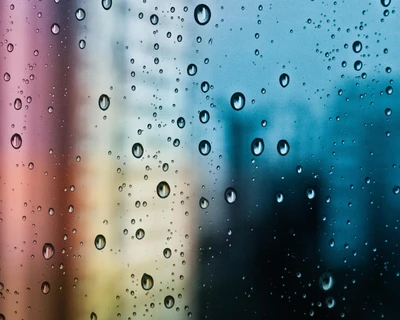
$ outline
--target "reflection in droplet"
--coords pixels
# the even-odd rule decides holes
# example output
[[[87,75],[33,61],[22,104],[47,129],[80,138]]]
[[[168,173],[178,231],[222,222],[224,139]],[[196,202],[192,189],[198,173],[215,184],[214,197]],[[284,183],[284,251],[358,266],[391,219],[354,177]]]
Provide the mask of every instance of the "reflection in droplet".
[[[16,98],[14,102],[14,107],[16,110],[20,110],[22,107],[22,102],[20,98]]]
[[[137,230],[135,234],[137,239],[139,240],[143,239],[145,235],[145,231],[144,230],[140,228],[140,229]]]
[[[202,197],[201,198],[199,202],[200,207],[203,209],[204,209],[208,208],[209,204],[209,202],[206,198]]]
[[[206,110],[202,110],[199,115],[199,118],[200,122],[204,124],[208,122],[210,118],[209,112]]]
[[[159,19],[159,18],[156,14],[152,14],[150,17],[150,21],[152,25],[156,25],[158,23]]]
[[[163,251],[163,253],[164,257],[168,259],[169,258],[171,257],[172,253],[170,248],[165,248]]]
[[[187,72],[189,76],[194,76],[197,72],[197,66],[194,64],[189,64],[187,68]]]
[[[237,110],[241,110],[245,105],[245,96],[240,92],[236,92],[231,96],[230,103],[233,109],[239,111]]]
[[[333,287],[334,281],[332,273],[327,271],[322,274],[319,279],[319,284],[322,290],[327,291],[331,289]]]
[[[252,141],[251,146],[251,152],[252,152],[254,156],[259,156],[263,153],[264,149],[264,143],[263,139],[259,138],[256,138]]]
[[[82,21],[85,17],[86,15],[86,11],[85,13],[84,9],[80,8],[76,10],[75,15],[78,21]]]
[[[359,53],[362,49],[362,44],[361,42],[357,40],[357,41],[354,42],[352,46],[353,50],[355,53]]]
[[[363,63],[359,60],[357,60],[354,64],[354,68],[356,71],[360,71],[362,69],[363,65]]]
[[[90,316],[90,320],[97,320],[97,316],[96,313],[92,312],[91,312]]]
[[[22,145],[22,138],[19,134],[15,133],[11,138],[10,142],[11,142],[12,147],[15,149],[19,149]]]
[[[312,198],[313,200],[315,196],[315,192],[313,188],[307,188],[306,192],[307,198],[311,200]]]
[[[177,126],[182,129],[183,128],[185,127],[185,119],[183,117],[179,117],[177,120]]]
[[[166,296],[164,300],[164,304],[167,309],[169,309],[173,307],[175,302],[174,298],[172,296],[168,295],[169,296]]]
[[[234,203],[235,202],[237,197],[236,190],[234,188],[230,187],[228,187],[225,191],[225,200],[230,204]]]
[[[99,97],[98,104],[101,110],[105,111],[109,108],[110,104],[110,99],[108,95],[104,94],[103,94]]]
[[[211,150],[211,144],[206,140],[202,140],[199,144],[198,148],[200,153],[205,156],[209,154]]]
[[[51,28],[51,32],[56,35],[57,34],[59,33],[60,29],[59,25],[56,23],[54,23]]]
[[[290,78],[288,74],[284,73],[280,75],[279,80],[280,84],[284,89],[287,85],[288,87],[289,81],[290,83]]]
[[[103,235],[99,234],[100,235],[97,235],[94,241],[95,247],[99,250],[103,250],[106,245],[106,239]]]
[[[50,285],[49,283],[45,281],[45,282],[42,283],[41,288],[42,293],[47,294],[49,293],[50,289]]]
[[[112,0],[102,0],[102,5],[105,10],[109,10],[112,6]]]
[[[148,274],[144,273],[141,279],[141,285],[144,290],[148,290],[152,289],[153,285],[154,285],[154,281],[152,276]]]
[[[141,158],[143,156],[144,150],[144,149],[141,143],[134,143],[132,147],[132,153],[135,158]]]
[[[280,140],[277,145],[277,150],[279,154],[283,156],[287,155],[290,149],[289,143],[285,140]]]
[[[282,202],[284,198],[283,193],[279,192],[276,194],[276,200],[279,204],[280,203]]]
[[[168,197],[170,193],[170,188],[169,184],[165,181],[162,181],[157,185],[156,190],[156,191],[159,197],[163,199],[164,198]]]
[[[209,7],[207,5],[203,4],[198,4],[200,5],[197,5],[194,11],[194,17],[196,22],[200,25],[205,25],[210,21],[211,17],[211,11]]]
[[[210,87],[209,83],[206,81],[205,81],[201,83],[201,91],[204,93],[208,92],[208,91]]]
[[[55,251],[54,246],[50,243],[45,243],[43,246],[42,251],[43,257],[47,260],[48,260],[54,256]]]

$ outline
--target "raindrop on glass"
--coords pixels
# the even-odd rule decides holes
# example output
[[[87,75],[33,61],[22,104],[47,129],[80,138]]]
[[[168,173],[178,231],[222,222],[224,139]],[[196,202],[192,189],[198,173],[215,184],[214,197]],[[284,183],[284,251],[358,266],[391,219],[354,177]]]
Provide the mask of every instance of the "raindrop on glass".
[[[332,249],[335,245],[335,241],[332,237],[329,241],[329,245]]]
[[[183,117],[179,117],[177,120],[177,126],[182,129],[183,128],[185,127],[185,119]]]
[[[203,4],[198,4],[200,5],[197,5],[194,11],[194,17],[196,22],[200,25],[205,25],[210,21],[211,17],[211,11],[209,7],[207,5]]]
[[[199,202],[200,207],[203,209],[204,209],[208,208],[209,204],[209,202],[206,198],[202,197],[201,198]]]
[[[59,25],[55,23],[51,26],[51,32],[56,35],[57,34],[59,33],[60,29]]]
[[[264,143],[263,139],[259,138],[256,138],[252,141],[251,146],[251,152],[252,152],[254,156],[259,156],[263,153],[264,149]]]
[[[284,88],[289,85],[290,80],[289,75],[285,73],[284,73],[280,75],[279,79],[280,85]]]
[[[327,297],[325,301],[327,308],[331,309],[332,308],[335,306],[335,301],[333,297]]]
[[[84,9],[80,8],[76,10],[75,14],[76,18],[78,21],[82,21],[85,17],[86,15],[86,11],[85,13]]]
[[[7,46],[7,50],[8,52],[12,52],[14,49],[14,45],[11,43],[10,42]]]
[[[240,92],[236,92],[231,96],[230,103],[233,109],[236,110],[241,110],[245,105],[245,96]]]
[[[174,298],[172,296],[168,295],[169,296],[166,296],[164,300],[164,304],[167,309],[169,309],[173,307],[175,302]]]
[[[206,81],[205,81],[201,83],[201,91],[204,93],[208,92],[208,91],[210,87],[209,83]]]
[[[189,76],[194,76],[197,72],[197,66],[194,64],[189,64],[187,68],[187,72]]]
[[[110,99],[108,95],[104,94],[103,94],[99,97],[98,104],[101,110],[105,111],[109,108],[110,104]]]
[[[139,240],[143,239],[145,235],[145,231],[142,229],[138,229],[135,234],[137,239]]]
[[[96,313],[92,312],[91,312],[90,316],[90,320],[97,320],[97,316]]]
[[[135,158],[141,158],[143,156],[144,150],[144,149],[141,143],[134,143],[132,147],[132,153]]]
[[[80,49],[84,49],[86,46],[86,41],[82,39],[81,39],[78,44]]]
[[[171,257],[172,253],[170,248],[165,248],[163,251],[163,253],[164,257],[168,259],[169,258]]]
[[[12,147],[15,149],[19,149],[22,145],[22,138],[19,134],[15,133],[11,138],[10,142],[11,142]]]
[[[43,282],[41,286],[41,289],[42,293],[47,294],[49,293],[50,289],[50,284],[47,282]]]
[[[54,255],[55,251],[54,246],[50,243],[45,243],[43,246],[42,251],[43,257],[47,260],[51,259]]]
[[[322,274],[319,279],[319,284],[322,290],[327,291],[331,289],[333,287],[334,281],[332,273],[327,271]]]
[[[393,187],[393,193],[397,195],[398,194],[400,193],[400,187],[396,185],[396,186]]]
[[[103,235],[99,234],[100,235],[97,235],[94,241],[95,247],[99,250],[103,250],[106,245],[106,239]]]
[[[362,69],[363,65],[363,63],[359,60],[357,60],[354,64],[354,68],[356,71],[360,71]]]
[[[313,188],[307,188],[306,193],[308,199],[310,199],[310,200],[315,198],[315,192]]]
[[[5,73],[4,74],[3,78],[6,82],[10,81],[11,77],[9,73],[7,72]]]
[[[150,21],[152,25],[156,25],[158,23],[159,19],[157,15],[156,14],[152,14],[150,17]]]
[[[387,7],[390,5],[391,1],[392,0],[381,0],[381,2],[382,6]]]
[[[362,44],[361,42],[357,40],[357,41],[354,42],[352,46],[353,50],[355,53],[359,53],[362,49]]]
[[[144,290],[148,290],[152,289],[153,285],[154,285],[154,281],[152,276],[148,274],[144,273],[141,279],[141,285]]]
[[[279,154],[283,156],[287,155],[290,149],[289,143],[285,140],[280,140],[277,145],[277,150]]]
[[[208,122],[210,118],[209,112],[205,110],[204,110],[200,112],[199,117],[200,122],[204,124]]]
[[[225,199],[227,202],[227,203],[231,204],[235,202],[237,197],[236,190],[234,188],[230,187],[228,187],[225,191]]]
[[[20,110],[22,107],[22,102],[20,98],[16,98],[14,102],[14,107],[16,110]]]
[[[280,203],[283,201],[284,197],[282,193],[280,192],[279,191],[276,195],[276,200],[279,204]]]
[[[159,197],[163,199],[169,196],[170,192],[170,188],[169,184],[165,181],[161,181],[157,186],[156,191]]]
[[[105,10],[109,10],[112,6],[112,0],[102,0],[102,5]]]
[[[205,156],[209,154],[211,150],[211,144],[206,140],[202,140],[199,144],[198,148],[200,153]]]

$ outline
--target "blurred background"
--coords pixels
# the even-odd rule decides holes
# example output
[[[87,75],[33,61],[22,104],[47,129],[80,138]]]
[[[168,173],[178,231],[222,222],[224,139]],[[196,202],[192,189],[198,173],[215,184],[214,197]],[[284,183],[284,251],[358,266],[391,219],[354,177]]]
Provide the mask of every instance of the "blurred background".
[[[13,1],[3,0],[0,4],[0,257],[0,319],[237,319],[319,319],[395,319],[400,316],[395,300],[400,279],[398,226],[400,217],[399,111],[396,74],[399,63],[400,22],[395,1],[383,0],[361,3],[301,1],[277,2],[226,2],[98,0],[94,1],[51,0]]]

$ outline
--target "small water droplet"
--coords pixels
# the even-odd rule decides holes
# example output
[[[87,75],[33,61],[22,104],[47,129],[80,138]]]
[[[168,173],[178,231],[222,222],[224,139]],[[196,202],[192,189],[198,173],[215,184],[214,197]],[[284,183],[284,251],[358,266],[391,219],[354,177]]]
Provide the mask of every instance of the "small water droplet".
[[[354,64],[354,68],[356,71],[360,71],[362,69],[363,65],[363,63],[359,60],[357,60]]]
[[[22,102],[20,98],[16,98],[14,102],[14,107],[16,110],[20,110],[22,107]]]
[[[150,17],[150,21],[152,25],[156,25],[159,21],[159,17],[155,14],[152,14]]]
[[[263,139],[259,138],[256,138],[252,141],[251,146],[251,152],[252,152],[254,156],[259,156],[263,153],[264,149],[264,143]]]
[[[210,21],[211,17],[211,11],[209,7],[207,5],[203,4],[198,4],[200,5],[197,5],[194,11],[194,17],[196,22],[200,25],[205,25]]]
[[[205,156],[209,154],[211,151],[211,144],[206,140],[202,140],[199,144],[198,148],[200,153]]]
[[[50,284],[46,281],[42,283],[41,288],[42,293],[47,294],[49,293],[50,289]]]
[[[45,243],[43,246],[42,253],[44,258],[47,260],[51,259],[54,255],[55,251],[54,246],[50,243]]]
[[[400,187],[396,185],[396,186],[393,187],[393,193],[397,195],[398,194],[400,193]]]
[[[5,73],[4,74],[3,78],[6,82],[10,81],[11,77],[11,75],[7,72]]]
[[[389,85],[386,89],[386,93],[389,95],[391,95],[393,92],[393,88],[390,86]]]
[[[105,10],[109,10],[112,6],[112,0],[102,0],[102,6]]]
[[[104,94],[103,94],[99,97],[98,104],[101,110],[105,111],[109,108],[110,104],[110,99],[108,95]]]
[[[19,149],[22,145],[22,138],[19,134],[15,133],[11,138],[10,142],[11,142],[12,147],[15,149]]]
[[[391,4],[391,0],[381,0],[381,2],[382,6],[387,7]]]
[[[172,253],[170,248],[166,248],[163,250],[163,254],[165,258],[169,259],[171,257]]]
[[[281,203],[284,199],[283,193],[279,192],[276,194],[276,201],[279,203]]]
[[[136,238],[139,240],[143,239],[145,235],[145,231],[144,230],[140,228],[140,229],[137,230],[135,234]]]
[[[177,120],[177,126],[182,129],[183,128],[185,127],[185,119],[183,117],[179,117]]]
[[[91,312],[90,316],[90,320],[97,320],[97,316],[96,313],[92,312]]]
[[[165,181],[161,181],[157,186],[156,191],[159,197],[163,199],[169,196],[170,192],[170,188],[169,184]]]
[[[84,49],[86,46],[86,41],[82,39],[81,39],[78,44],[80,49]]]
[[[311,200],[312,198],[313,200],[315,196],[315,192],[313,188],[307,188],[306,193],[307,198]]]
[[[301,173],[303,169],[302,166],[298,165],[296,168],[296,171],[299,175]]]
[[[152,289],[153,285],[154,285],[154,281],[152,276],[148,274],[144,273],[141,279],[141,285],[144,290],[148,290]]]
[[[290,78],[288,74],[284,73],[280,75],[279,80],[280,84],[284,89],[287,85],[288,87],[289,81],[290,83]]]
[[[76,10],[75,15],[78,21],[82,21],[85,17],[86,15],[86,11],[85,13],[84,9],[80,8]]]
[[[144,150],[144,149],[141,143],[134,143],[132,147],[132,153],[135,158],[141,158],[143,156]]]
[[[354,42],[352,46],[353,50],[355,53],[359,53],[362,49],[362,44],[361,42],[357,40],[357,41]]]
[[[331,272],[327,271],[322,274],[319,279],[319,284],[322,290],[326,291],[330,290],[333,286],[334,282],[333,276]]]
[[[289,143],[285,140],[280,140],[277,145],[277,150],[279,154],[283,156],[287,155],[290,149]]]
[[[7,50],[8,52],[12,52],[14,49],[14,45],[11,43],[10,42],[7,46]]]
[[[201,91],[204,93],[208,92],[208,91],[210,87],[209,83],[206,81],[205,81],[201,83]]]
[[[206,110],[202,110],[199,115],[199,118],[200,122],[204,124],[208,122],[210,118],[209,112]]]
[[[225,191],[225,199],[227,202],[227,203],[231,204],[235,202],[237,197],[236,190],[234,188],[230,187],[228,187]]]
[[[231,96],[230,103],[233,109],[239,111],[237,110],[241,110],[245,105],[245,96],[240,92],[236,92]]]
[[[189,76],[194,76],[197,72],[197,67],[196,65],[192,63],[193,64],[189,64],[187,68],[187,72]]]
[[[199,202],[200,207],[203,209],[204,209],[208,208],[209,204],[209,202],[206,198],[202,197],[201,198]]]
[[[174,306],[175,302],[174,298],[171,296],[169,295],[165,297],[164,302],[165,307],[168,309],[172,308]]]
[[[332,237],[329,241],[329,245],[332,249],[335,245],[335,241]]]
[[[100,235],[97,235],[94,242],[95,246],[98,250],[103,250],[106,245],[106,239],[103,235],[99,234]]]
[[[325,301],[326,303],[327,308],[331,309],[332,308],[335,306],[335,301],[333,297],[327,297]]]
[[[56,23],[54,23],[51,27],[51,32],[55,35],[57,35],[60,31],[60,26]]]

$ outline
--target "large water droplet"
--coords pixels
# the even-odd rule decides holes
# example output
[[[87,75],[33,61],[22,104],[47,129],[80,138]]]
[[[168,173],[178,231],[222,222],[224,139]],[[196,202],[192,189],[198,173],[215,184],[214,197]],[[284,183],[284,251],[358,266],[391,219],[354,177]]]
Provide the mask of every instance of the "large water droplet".
[[[310,199],[310,200],[315,198],[315,192],[313,188],[307,188],[306,193],[308,199]]]
[[[164,304],[167,309],[169,309],[173,307],[175,302],[174,298],[172,296],[168,295],[169,296],[166,296],[164,300]]]
[[[50,284],[46,281],[42,283],[41,288],[42,293],[47,294],[49,293],[50,289]]]
[[[363,65],[363,63],[359,60],[357,60],[354,64],[354,68],[356,71],[360,71],[362,69]]]
[[[211,150],[211,144],[206,140],[202,140],[199,144],[198,148],[200,153],[205,156],[209,154]]]
[[[327,271],[322,274],[319,279],[319,284],[322,290],[327,291],[331,289],[333,287],[334,281],[332,273]]]
[[[97,320],[97,316],[96,313],[92,312],[91,312],[90,316],[90,320]]]
[[[391,4],[391,0],[381,0],[381,2],[382,6],[387,7]]]
[[[164,257],[168,259],[169,258],[171,257],[172,253],[170,248],[165,248],[163,251],[163,253]]]
[[[97,235],[94,241],[95,247],[99,250],[103,250],[106,245],[106,239],[103,235],[99,234],[100,235]]]
[[[263,153],[264,149],[264,143],[263,139],[259,138],[256,138],[252,141],[251,146],[251,152],[252,152],[254,156],[259,156]]]
[[[152,276],[148,274],[144,273],[141,279],[141,285],[144,290],[148,290],[152,289],[153,285],[154,285],[154,281]]]
[[[12,147],[15,149],[19,149],[22,145],[22,138],[19,134],[15,133],[11,138],[10,142],[11,142]]]
[[[16,98],[14,102],[14,107],[16,110],[20,110],[22,107],[22,102],[20,98]]]
[[[86,46],[86,41],[82,39],[80,40],[79,41],[78,45],[80,49],[84,49]]]
[[[194,76],[197,72],[197,66],[194,64],[189,64],[187,68],[187,72],[189,76]]]
[[[280,75],[279,80],[280,84],[284,89],[287,85],[288,87],[289,81],[290,83],[290,78],[288,74],[284,73]]]
[[[199,118],[200,122],[204,124],[208,122],[210,118],[209,112],[206,110],[202,110],[199,115]]]
[[[145,231],[144,230],[140,228],[140,229],[137,230],[135,236],[136,234],[136,238],[139,240],[143,239],[145,235]]]
[[[396,185],[396,186],[393,187],[393,193],[397,195],[398,194],[400,193],[400,187]]]
[[[169,184],[165,181],[161,181],[157,186],[156,191],[159,197],[161,198],[165,198],[169,196],[170,192],[170,188]]]
[[[54,256],[55,251],[54,246],[50,243],[45,243],[43,246],[42,251],[43,257],[47,260],[48,260]]]
[[[141,143],[134,143],[132,147],[132,153],[135,158],[141,158],[143,156],[144,150],[144,149]]]
[[[76,18],[78,21],[82,21],[85,17],[86,15],[86,11],[85,13],[84,9],[80,8],[76,10],[75,14]]]
[[[208,208],[209,204],[209,202],[206,198],[202,197],[201,198],[199,202],[200,207],[203,209],[204,209]]]
[[[156,25],[159,21],[159,17],[155,14],[152,14],[150,17],[150,21],[152,25]]]
[[[210,21],[211,17],[211,11],[209,7],[207,5],[203,4],[198,4],[200,5],[197,5],[194,11],[194,17],[196,22],[200,25],[205,25]]]
[[[60,29],[59,25],[56,23],[54,23],[51,27],[51,32],[56,35],[57,34],[59,33]]]
[[[102,5],[105,10],[109,10],[112,6],[112,0],[102,0]]]
[[[359,53],[362,49],[362,44],[361,42],[357,40],[357,41],[354,42],[352,47],[354,52],[357,53]]]
[[[234,188],[230,187],[228,187],[225,191],[225,200],[230,204],[234,203],[235,202],[237,197],[236,190]]]
[[[108,95],[104,94],[103,94],[99,97],[98,104],[101,110],[105,111],[109,108],[110,104],[110,99]]]
[[[240,92],[236,92],[231,96],[230,103],[233,109],[239,111],[237,110],[241,110],[245,105],[245,96]]]
[[[206,81],[205,81],[201,83],[201,91],[204,93],[208,92],[208,91],[210,87],[209,83]]]
[[[185,119],[183,117],[179,117],[177,120],[177,126],[182,129],[183,128],[185,127]]]
[[[279,203],[283,202],[284,198],[284,197],[282,192],[278,192],[276,195],[276,201]]]
[[[277,145],[277,150],[279,154],[283,156],[287,155],[290,149],[289,143],[285,140],[280,140]]]

